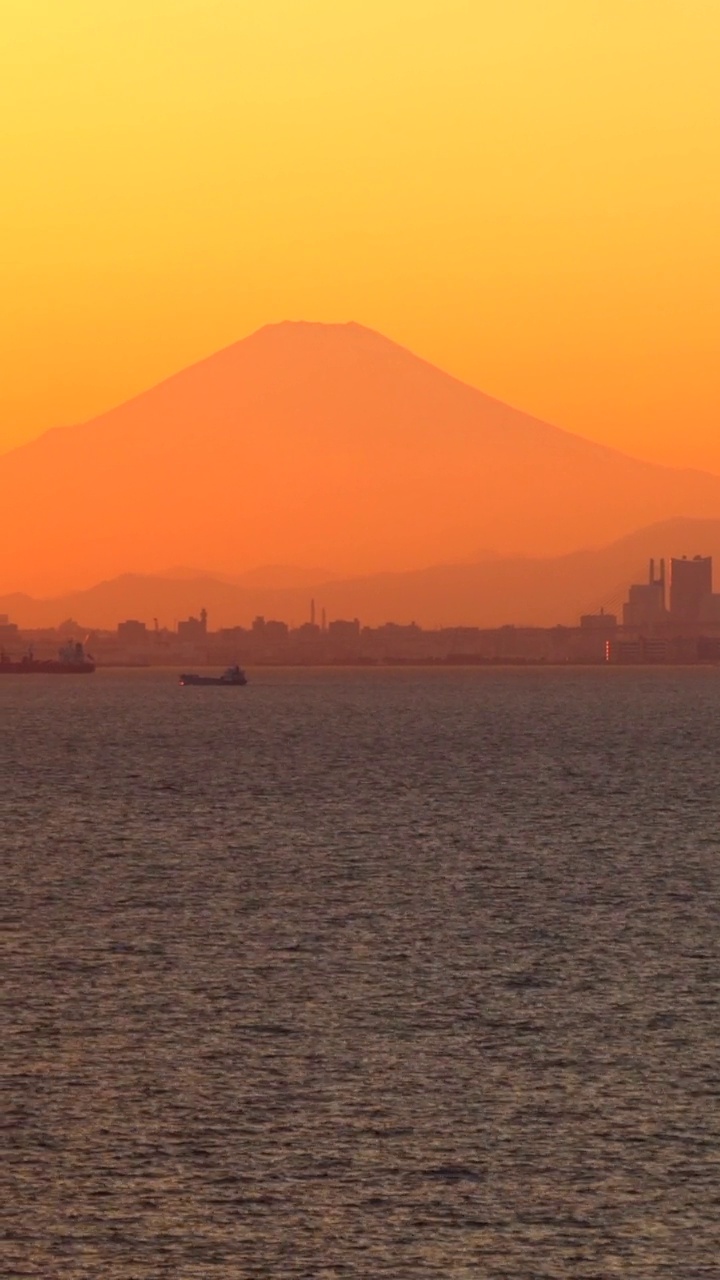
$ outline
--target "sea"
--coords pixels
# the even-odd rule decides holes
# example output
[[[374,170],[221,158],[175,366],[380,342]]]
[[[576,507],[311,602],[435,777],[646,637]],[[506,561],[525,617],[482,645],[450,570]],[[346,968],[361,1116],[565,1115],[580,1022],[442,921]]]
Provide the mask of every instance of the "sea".
[[[246,689],[180,688],[174,671],[102,671],[85,678],[5,678],[0,684],[4,1112],[1,1274],[50,1280],[374,1279],[547,1280],[720,1277],[720,669],[496,669],[251,670]]]

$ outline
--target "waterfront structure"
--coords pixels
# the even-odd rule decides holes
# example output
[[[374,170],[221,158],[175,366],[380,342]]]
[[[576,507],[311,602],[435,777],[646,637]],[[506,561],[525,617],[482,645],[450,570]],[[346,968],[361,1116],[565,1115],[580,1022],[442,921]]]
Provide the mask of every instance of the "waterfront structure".
[[[6,641],[11,643],[17,640],[19,628],[16,623],[12,622],[7,614],[0,614],[0,642]]]
[[[616,613],[603,610],[582,615],[578,625],[547,627],[506,625],[492,628],[461,626],[425,629],[413,622],[386,622],[375,627],[363,626],[358,618],[339,618],[328,621],[323,607],[321,627],[317,623],[317,610],[310,608],[310,619],[297,626],[259,616],[250,625],[226,627],[209,633],[206,611],[185,620],[172,630],[131,618],[119,623],[116,631],[97,631],[87,638],[100,665],[181,665],[186,672],[189,658],[199,666],[231,665],[239,660],[248,665],[486,665],[719,662],[720,658],[720,594],[712,593],[712,558],[699,556],[672,562],[675,592],[667,609],[665,561],[651,561],[647,583],[631,584],[620,625]],[[42,660],[51,660],[59,643],[76,624],[67,623],[58,628],[21,630],[9,619],[0,619],[0,652],[28,647]]]
[[[338,619],[329,622],[327,629],[327,634],[330,639],[344,644],[356,642],[360,636],[360,621],[356,618],[352,620]]]
[[[659,563],[659,571],[656,575],[655,562],[652,558],[649,565],[649,574],[647,583],[630,585],[628,599],[623,608],[623,627],[651,627],[664,621],[667,617],[666,600],[666,571],[664,558]]]
[[[119,641],[130,644],[142,644],[147,640],[148,634],[147,626],[144,622],[133,619],[128,619],[118,624],[117,631]]]
[[[712,557],[704,557],[697,555],[691,559],[686,557],[671,560],[670,588],[670,614],[673,621],[685,624],[697,623],[701,617],[705,603],[712,595],[713,578]]]
[[[200,617],[196,618],[192,616],[186,620],[178,623],[177,633],[180,640],[194,642],[203,641],[207,635],[207,611],[203,608],[200,613]]]

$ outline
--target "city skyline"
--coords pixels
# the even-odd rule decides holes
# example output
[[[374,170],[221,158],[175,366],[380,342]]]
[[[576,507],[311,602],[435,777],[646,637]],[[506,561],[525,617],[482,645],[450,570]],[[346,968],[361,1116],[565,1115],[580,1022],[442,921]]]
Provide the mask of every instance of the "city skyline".
[[[306,618],[299,623],[257,615],[250,625],[235,623],[211,629],[206,607],[167,628],[154,616],[152,628],[139,618],[122,619],[113,630],[96,629],[87,635],[102,666],[134,666],[171,665],[189,659],[207,666],[224,661],[286,666],[442,664],[448,665],[519,664],[687,664],[720,662],[720,592],[714,593],[713,556],[699,555],[650,559],[645,583],[628,583],[620,616],[603,607],[579,617],[573,626],[531,627],[509,623],[492,629],[461,625],[430,628],[389,619],[375,626],[362,624],[359,618],[334,618],[314,597],[309,600]],[[34,658],[36,643],[45,658],[59,639],[74,641],[84,627],[71,618],[58,627],[36,631],[21,628],[5,614],[0,615],[0,661],[9,661],[5,642],[27,643],[26,655]]]

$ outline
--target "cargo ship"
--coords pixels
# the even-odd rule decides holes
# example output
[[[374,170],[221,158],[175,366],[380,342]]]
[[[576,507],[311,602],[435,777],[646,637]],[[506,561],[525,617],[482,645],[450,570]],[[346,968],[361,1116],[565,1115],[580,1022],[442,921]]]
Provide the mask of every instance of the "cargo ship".
[[[180,686],[198,686],[239,687],[247,685],[247,678],[245,672],[237,665],[236,665],[228,668],[221,676],[204,676],[194,673],[182,673],[179,680]]]
[[[85,653],[84,646],[80,643],[70,643],[60,649],[57,660],[35,658],[32,648],[18,661],[12,661],[4,651],[0,651],[0,675],[29,675],[36,674],[59,675],[69,675],[92,674],[95,670],[95,663],[91,656]]]

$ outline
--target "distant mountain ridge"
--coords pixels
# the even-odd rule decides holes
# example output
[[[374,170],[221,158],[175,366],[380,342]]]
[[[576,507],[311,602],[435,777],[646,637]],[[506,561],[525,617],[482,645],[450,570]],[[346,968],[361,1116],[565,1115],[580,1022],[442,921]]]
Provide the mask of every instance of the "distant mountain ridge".
[[[210,579],[250,588],[267,589],[288,589],[313,586],[318,583],[327,581],[333,576],[326,570],[312,569],[290,565],[263,565],[235,574],[227,574],[207,569],[192,568],[187,566],[175,566],[160,573],[158,577],[169,580],[187,580]]]
[[[553,558],[488,559],[477,564],[440,565],[405,573],[389,573],[354,579],[320,582],[306,588],[243,588],[211,577],[175,578],[129,575],[99,584],[89,590],[42,601],[18,594],[0,598],[0,608],[23,626],[54,626],[71,617],[83,627],[114,628],[122,618],[135,617],[150,624],[156,616],[162,625],[173,627],[177,620],[208,608],[210,628],[249,624],[258,613],[297,625],[308,620],[311,594],[315,599],[318,619],[323,607],[330,617],[359,617],[364,624],[415,621],[424,626],[575,625],[582,612],[619,609],[631,581],[645,581],[649,557],[707,554],[716,557],[716,579],[720,577],[720,521],[678,520],[649,527],[599,550],[587,550]]]
[[[720,477],[648,464],[575,436],[518,411],[451,377],[384,337],[359,325],[288,323],[266,327],[86,424],[56,429],[0,458],[0,506],[4,519],[4,554],[0,562],[0,591],[61,592],[129,572],[160,573],[167,565],[213,565],[221,575],[236,577],[257,564],[328,564],[336,577],[467,561],[473,548],[490,547],[502,555],[557,555],[581,546],[601,545],[642,525],[677,516],[720,518]]]

